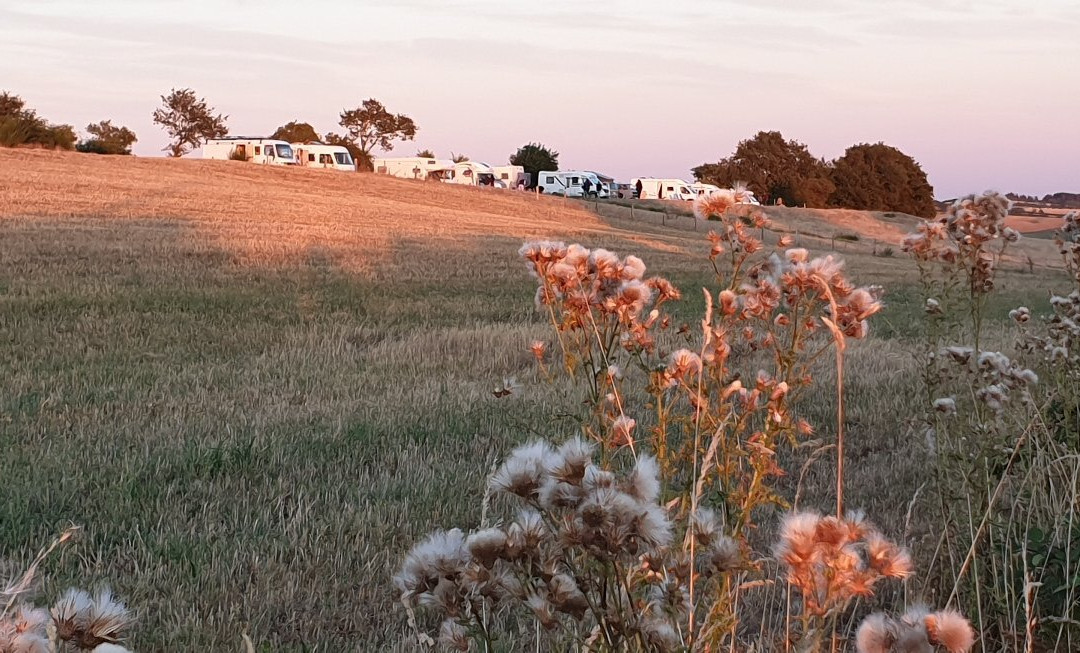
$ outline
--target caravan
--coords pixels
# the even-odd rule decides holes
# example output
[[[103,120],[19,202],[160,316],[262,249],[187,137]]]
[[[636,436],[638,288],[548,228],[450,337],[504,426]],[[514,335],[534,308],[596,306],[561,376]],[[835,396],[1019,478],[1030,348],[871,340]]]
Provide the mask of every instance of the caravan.
[[[296,156],[297,163],[303,167],[331,169],[354,172],[356,168],[353,160],[349,152],[345,147],[337,145],[329,145],[321,143],[293,143],[292,148]]]
[[[296,161],[293,150],[289,143],[279,140],[263,138],[237,137],[228,137],[216,139],[208,139],[202,147],[202,158],[206,159],[227,160],[242,160],[267,165],[295,165]]]
[[[495,171],[488,165],[480,162],[466,161],[462,161],[457,163],[452,164],[452,173],[449,182],[457,184],[483,186],[496,186],[496,178]]]
[[[682,180],[676,179],[634,178],[631,182],[631,186],[636,189],[640,186],[639,199],[657,199],[691,201],[699,194],[690,188],[690,184]]]
[[[602,184],[597,176],[593,173],[585,171],[541,171],[538,175],[536,187],[539,193],[565,196],[566,197],[586,197],[585,182],[588,181],[588,196],[593,197],[607,198],[610,194],[610,188]]]
[[[373,168],[376,173],[407,179],[450,181],[456,165],[452,161],[420,157],[407,157],[405,158],[378,158],[373,160]]]
[[[740,184],[735,188],[723,189],[715,185],[698,182],[690,184],[690,188],[698,195],[706,195],[721,194],[729,198],[732,203],[738,204],[761,205],[753,193]]]
[[[492,169],[495,175],[496,181],[502,182],[506,188],[515,189],[521,187],[530,187],[530,175],[526,173],[522,166],[510,165],[505,166],[494,166]]]

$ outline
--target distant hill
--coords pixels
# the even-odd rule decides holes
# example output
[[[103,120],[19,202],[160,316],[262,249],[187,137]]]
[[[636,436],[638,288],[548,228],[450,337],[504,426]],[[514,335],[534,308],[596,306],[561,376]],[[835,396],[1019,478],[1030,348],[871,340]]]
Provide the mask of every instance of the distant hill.
[[[1045,195],[1041,198],[1035,196],[1012,193],[1006,193],[1006,196],[1014,202],[1010,215],[1037,215],[1056,216],[1070,210],[1080,210],[1080,193],[1058,192]],[[934,200],[939,211],[943,211],[956,200],[954,198],[944,200]]]

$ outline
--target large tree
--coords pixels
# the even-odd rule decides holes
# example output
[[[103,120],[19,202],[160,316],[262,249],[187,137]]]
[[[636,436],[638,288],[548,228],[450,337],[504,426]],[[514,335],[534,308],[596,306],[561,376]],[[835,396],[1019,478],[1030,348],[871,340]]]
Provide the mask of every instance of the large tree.
[[[279,140],[283,140],[290,143],[307,143],[318,142],[320,139],[318,134],[311,124],[296,121],[292,121],[280,127],[272,134],[271,138]]]
[[[191,88],[173,89],[168,95],[161,96],[162,106],[153,112],[153,121],[166,130],[172,141],[164,150],[174,157],[179,157],[192,150],[201,146],[206,140],[225,136],[228,132],[226,125],[227,116],[219,114],[215,116],[213,108],[209,107],[204,99],[198,98]]]
[[[455,163],[467,162],[470,160],[468,156],[464,154],[456,154],[451,151],[451,161]]]
[[[77,138],[74,128],[70,125],[52,124],[37,115],[35,111],[27,108],[21,97],[7,92],[0,92],[0,146],[12,147],[21,146],[33,146],[56,149],[73,149]]]
[[[703,164],[692,170],[694,177],[700,181],[728,188],[741,181],[762,200],[773,202],[779,199],[789,205],[802,205],[822,207],[831,191],[827,164],[811,154],[805,145],[794,140],[785,140],[779,131],[761,131],[752,138],[741,141],[731,156],[718,162]]]
[[[932,217],[936,212],[933,196],[933,189],[920,165],[911,157],[895,148],[879,142],[875,144],[858,144],[848,148],[843,155],[833,163],[832,178],[836,188],[830,199],[831,206],[865,210],[898,211],[926,218]]]
[[[330,145],[336,145],[344,147],[348,150],[352,158],[357,169],[367,171],[373,171],[372,158],[368,153],[363,151],[358,145],[347,137],[334,133],[328,133],[323,137],[323,142]]]
[[[386,109],[382,103],[374,99],[367,99],[359,108],[341,111],[339,124],[346,130],[348,138],[364,153],[364,159],[370,162],[372,150],[377,147],[384,151],[392,150],[394,140],[413,140],[418,128],[412,118],[402,114],[393,114]]]
[[[135,133],[126,127],[112,125],[110,120],[105,120],[87,126],[88,138],[80,142],[77,146],[78,151],[82,152],[113,155],[131,155],[131,147],[137,140]]]
[[[420,158],[436,158],[434,152],[429,149],[425,149],[417,152],[416,156]]]
[[[529,177],[531,186],[535,187],[538,182],[540,171],[557,171],[559,153],[539,143],[530,143],[519,148],[509,159],[510,165],[522,166]]]

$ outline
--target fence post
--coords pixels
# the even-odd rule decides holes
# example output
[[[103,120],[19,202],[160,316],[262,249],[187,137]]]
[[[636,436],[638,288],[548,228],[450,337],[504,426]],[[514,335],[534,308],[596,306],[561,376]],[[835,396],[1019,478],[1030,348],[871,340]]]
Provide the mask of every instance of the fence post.
[[[630,209],[630,215],[631,219],[634,219],[634,207],[632,203],[631,203],[629,207]]]
[[[663,211],[662,218],[662,223],[665,227],[666,226],[667,218],[667,208],[665,207]]]

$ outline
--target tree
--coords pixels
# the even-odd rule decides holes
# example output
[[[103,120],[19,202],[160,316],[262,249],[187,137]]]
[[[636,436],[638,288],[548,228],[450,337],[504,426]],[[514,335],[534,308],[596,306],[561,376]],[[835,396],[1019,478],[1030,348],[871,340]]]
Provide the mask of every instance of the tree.
[[[111,155],[131,155],[131,147],[137,140],[135,133],[126,127],[112,125],[110,120],[105,120],[98,123],[88,125],[86,129],[90,137],[78,143],[76,149],[81,152]]]
[[[318,134],[314,128],[308,123],[303,123],[296,121],[291,121],[277,129],[271,136],[272,139],[281,140],[291,143],[307,143],[318,142],[320,139]]]
[[[832,179],[836,189],[830,199],[831,206],[864,210],[898,211],[926,218],[934,217],[936,210],[933,197],[933,189],[920,165],[912,158],[895,148],[879,142],[875,144],[858,144],[848,148],[842,156],[833,162]]]
[[[531,187],[535,187],[538,183],[540,171],[557,171],[559,153],[539,143],[530,143],[519,148],[509,159],[510,165],[522,166],[530,179]]]
[[[451,160],[456,163],[466,162],[470,160],[468,156],[463,154],[455,154],[451,151]]]
[[[35,146],[53,149],[73,149],[77,138],[73,126],[52,124],[40,117],[31,109],[27,109],[22,98],[8,92],[0,92],[0,146],[12,147],[21,146]]]
[[[11,117],[16,117],[24,115],[25,109],[25,103],[22,98],[6,91],[0,91],[0,120]]]
[[[201,146],[206,140],[225,136],[228,132],[225,122],[229,116],[219,114],[215,116],[205,100],[197,98],[195,93],[191,88],[179,89],[172,89],[170,94],[161,96],[163,106],[153,112],[153,121],[166,130],[173,142],[164,149],[174,157],[179,157],[192,150]]]
[[[436,158],[434,152],[429,149],[425,149],[417,152],[416,156],[420,158]]]
[[[764,201],[782,200],[785,204],[824,207],[829,193],[828,165],[811,154],[805,145],[793,140],[785,140],[780,132],[761,131],[750,139],[741,141],[731,156],[716,163],[700,165],[691,171],[697,180],[727,188],[739,181],[745,182],[748,188]]]
[[[358,170],[373,171],[373,162],[372,158],[368,153],[363,151],[355,142],[344,136],[334,133],[327,133],[322,140],[325,144],[343,146],[348,150]]]
[[[385,151],[393,150],[393,140],[412,140],[417,132],[417,127],[412,119],[402,114],[392,114],[376,99],[368,99],[363,102],[361,106],[355,109],[342,111],[339,124],[346,130],[348,139],[357,145],[364,154],[364,159],[370,164],[372,151],[376,146]]]

